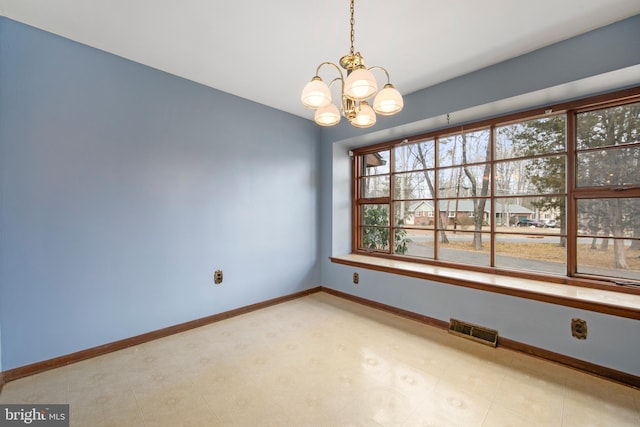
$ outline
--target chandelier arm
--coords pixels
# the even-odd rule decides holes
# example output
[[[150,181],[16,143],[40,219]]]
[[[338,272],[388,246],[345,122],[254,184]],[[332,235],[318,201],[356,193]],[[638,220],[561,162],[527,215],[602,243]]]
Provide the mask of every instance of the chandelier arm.
[[[385,74],[387,78],[387,84],[390,84],[390,76],[388,72],[384,67],[378,66],[373,66],[367,69],[370,71],[375,70],[382,70]]]
[[[334,67],[338,71],[339,77],[334,78],[328,85],[330,88],[336,81],[340,80],[341,84],[341,97],[344,98],[344,89],[345,83],[344,76],[340,68],[335,63],[328,61],[321,63],[317,68],[316,72],[316,76],[320,75],[319,74],[320,68],[325,65],[330,65]],[[341,105],[344,105],[344,102],[341,102]]]
[[[354,108],[350,108],[346,98],[344,94],[344,90],[345,82],[343,73],[339,66],[334,63],[330,61],[326,61],[320,64],[319,64],[316,70],[316,76],[318,76],[321,68],[325,65],[329,65],[334,67],[338,71],[339,77],[334,78],[331,82],[328,83],[328,87],[331,88],[336,81],[340,81],[341,88],[340,89],[340,110],[343,116],[349,118],[348,111]]]
[[[327,61],[320,63],[317,67],[316,72],[316,76],[319,76],[319,72],[322,66],[323,67],[325,65],[330,65],[336,68],[342,79],[343,74],[342,73],[342,72],[338,66],[334,63],[329,61]]]
[[[339,81],[341,82],[341,86],[344,87],[344,80],[342,76],[341,77],[337,77],[332,80],[328,85],[331,88],[333,84],[337,81]]]

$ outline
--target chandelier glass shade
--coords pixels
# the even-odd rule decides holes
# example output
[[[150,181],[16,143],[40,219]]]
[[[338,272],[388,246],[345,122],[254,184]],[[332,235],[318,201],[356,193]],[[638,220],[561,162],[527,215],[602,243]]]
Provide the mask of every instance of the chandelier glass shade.
[[[341,118],[341,114],[338,108],[335,104],[331,103],[328,106],[324,107],[317,108],[314,115],[314,121],[318,124],[322,126],[331,126],[335,125],[339,123]]]
[[[315,109],[314,120],[319,126],[333,126],[339,123],[343,115],[353,126],[363,128],[373,126],[376,122],[376,113],[382,115],[394,115],[403,110],[403,98],[390,82],[389,74],[383,67],[377,66],[367,68],[364,63],[364,59],[359,52],[354,52],[354,0],[350,0],[350,7],[351,44],[350,53],[339,59],[340,67],[332,62],[324,62],[317,66],[315,75],[302,91],[301,100],[305,107]],[[319,77],[320,69],[325,66],[332,66],[337,70],[339,75],[327,84]],[[378,83],[372,71],[380,70],[386,75],[387,81],[382,90],[378,91]],[[340,98],[337,103],[339,107],[332,101],[331,87],[338,82],[340,86]],[[374,97],[373,107],[368,104],[367,99]]]

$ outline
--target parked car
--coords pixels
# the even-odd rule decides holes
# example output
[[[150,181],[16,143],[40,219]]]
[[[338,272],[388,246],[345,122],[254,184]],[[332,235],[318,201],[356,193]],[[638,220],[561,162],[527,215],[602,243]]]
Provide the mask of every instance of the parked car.
[[[554,228],[558,226],[557,221],[555,220],[548,220],[544,221],[542,226],[545,228]]]
[[[521,219],[523,220],[519,220],[516,224],[517,227],[534,227],[538,228],[543,227],[543,223],[541,221],[532,219]]]

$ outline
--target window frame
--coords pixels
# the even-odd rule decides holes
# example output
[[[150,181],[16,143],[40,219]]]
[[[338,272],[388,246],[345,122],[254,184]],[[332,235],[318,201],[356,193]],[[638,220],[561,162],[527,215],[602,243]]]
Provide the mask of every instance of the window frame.
[[[578,232],[577,208],[578,200],[598,198],[613,198],[640,197],[640,185],[627,186],[623,189],[612,187],[608,188],[598,187],[579,188],[576,184],[577,146],[577,114],[640,102],[640,86],[569,102],[557,104],[506,115],[461,126],[454,126],[425,133],[354,149],[352,159],[352,253],[418,263],[527,279],[542,280],[551,283],[566,284],[640,295],[640,287],[620,286],[618,278],[591,275],[577,272],[577,247],[574,243]],[[501,126],[547,117],[551,115],[565,115],[566,151],[560,154],[566,156],[566,193],[566,230],[567,243],[566,256],[566,276],[530,271],[518,271],[495,267],[495,251],[494,238],[497,234],[493,225],[491,226],[490,263],[493,267],[457,264],[439,259],[426,259],[394,254],[392,231],[395,223],[393,203],[398,201],[393,198],[393,150],[402,144],[431,140],[476,130],[489,129],[492,155],[490,162],[492,167],[501,161],[493,157],[495,129]],[[368,203],[389,204],[389,247],[387,251],[374,251],[359,249],[361,245],[360,220],[358,216],[359,206]],[[390,157],[390,194],[385,197],[378,197],[364,200],[360,196],[359,177],[363,176],[362,172],[363,165],[357,160],[361,155],[381,152],[389,149]],[[498,195],[491,191],[488,197],[492,206]],[[434,245],[434,257],[437,258],[437,245]],[[434,156],[438,155],[437,148],[434,148]],[[441,168],[428,169],[437,170]]]

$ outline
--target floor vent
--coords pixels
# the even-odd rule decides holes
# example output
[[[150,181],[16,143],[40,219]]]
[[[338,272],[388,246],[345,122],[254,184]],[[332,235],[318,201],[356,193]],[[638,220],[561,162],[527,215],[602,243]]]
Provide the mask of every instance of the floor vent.
[[[497,345],[498,331],[458,320],[454,319],[450,319],[449,330],[450,333],[456,335],[476,341],[489,346],[496,347]]]

